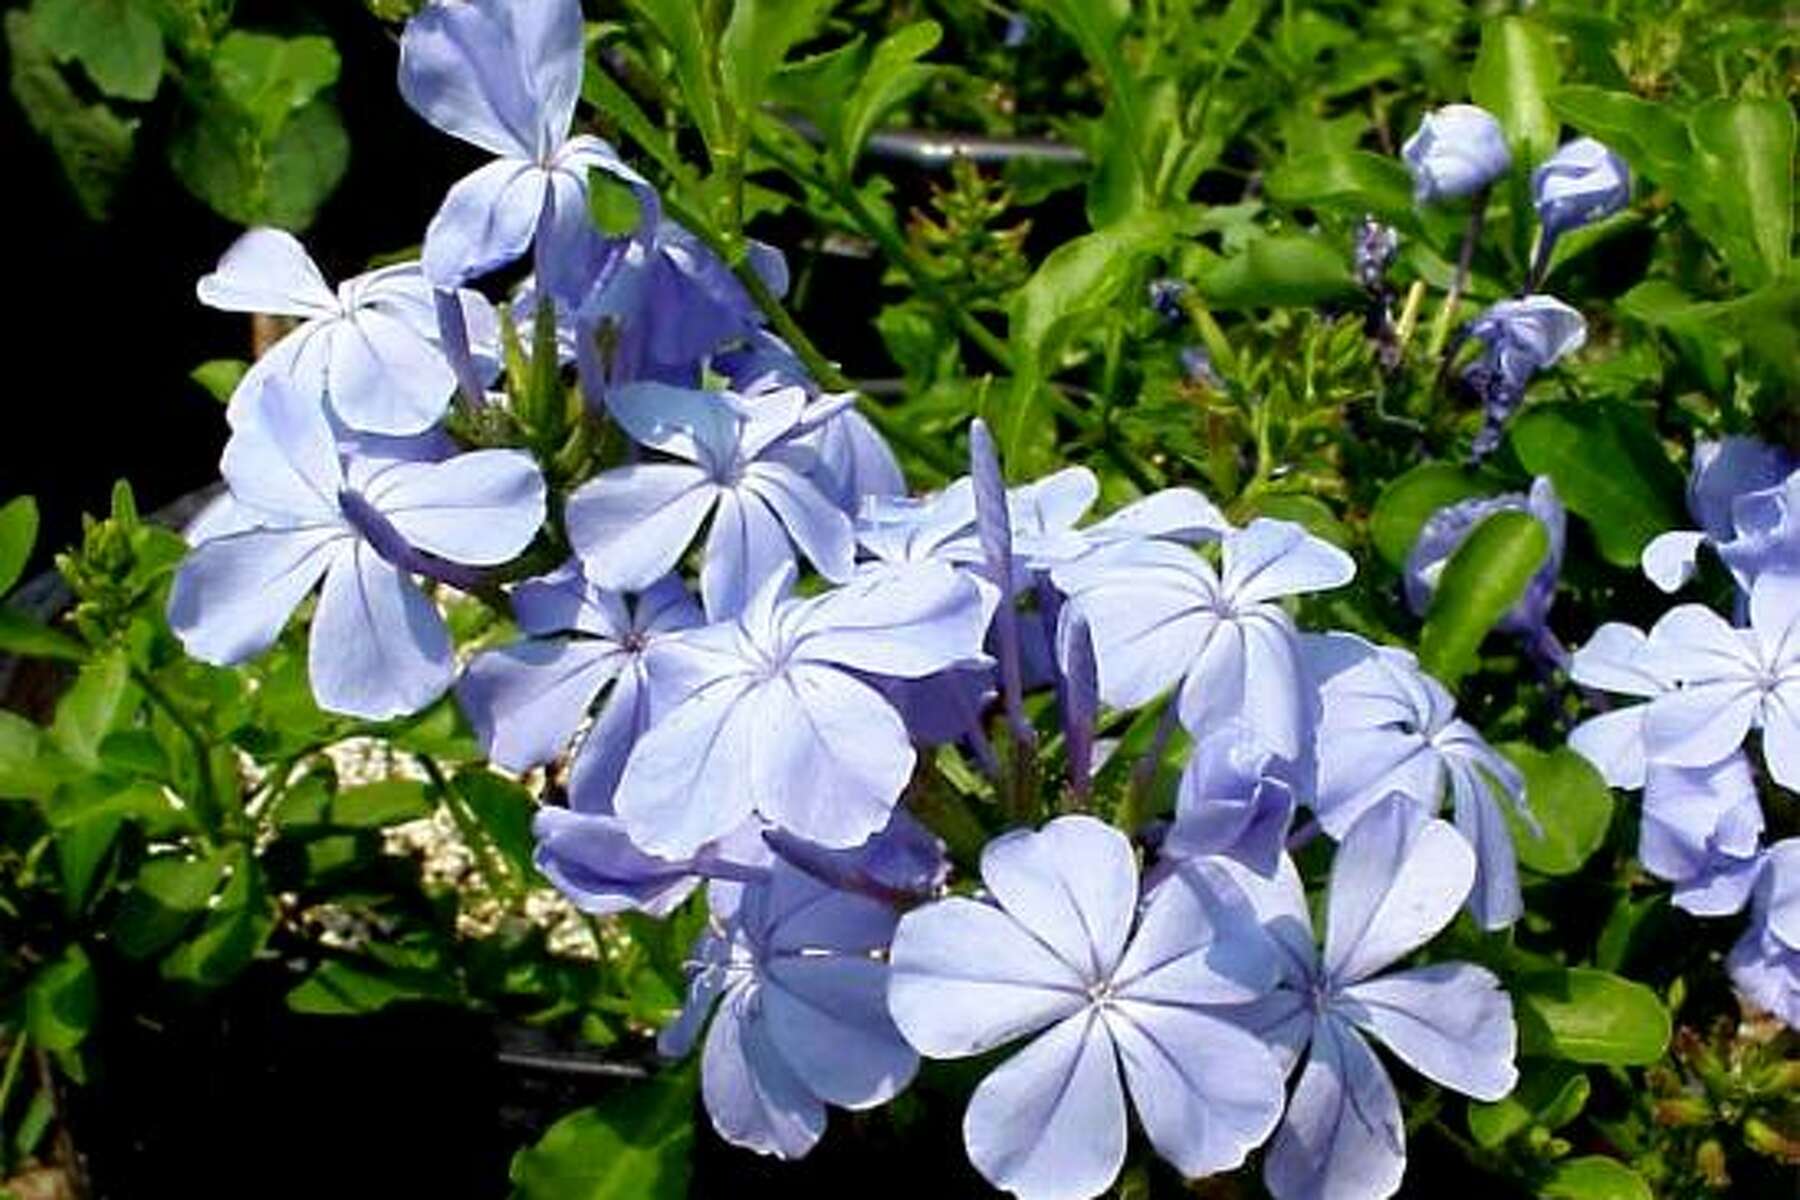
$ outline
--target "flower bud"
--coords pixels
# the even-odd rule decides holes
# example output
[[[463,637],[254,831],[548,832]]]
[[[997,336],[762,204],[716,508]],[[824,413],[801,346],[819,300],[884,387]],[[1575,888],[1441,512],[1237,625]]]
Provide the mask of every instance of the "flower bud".
[[[1495,116],[1474,105],[1449,105],[1425,115],[1418,130],[1405,143],[1401,152],[1415,185],[1415,200],[1422,204],[1469,196],[1487,187],[1510,170],[1511,158],[1503,132]]]
[[[1607,216],[1624,208],[1630,199],[1630,177],[1627,167],[1609,148],[1593,138],[1582,138],[1563,144],[1554,155],[1531,172],[1532,197],[1547,240]]]
[[[1477,456],[1484,455],[1497,447],[1506,422],[1523,400],[1525,387],[1532,376],[1585,344],[1586,323],[1577,311],[1548,295],[1530,295],[1493,305],[1469,324],[1467,335],[1483,342],[1486,352],[1465,370],[1462,378],[1467,388],[1482,400],[1485,424],[1474,445]]]
[[[1399,235],[1393,227],[1381,223],[1371,216],[1366,216],[1360,224],[1356,233],[1354,251],[1354,270],[1358,283],[1365,291],[1376,292],[1381,288],[1387,272],[1396,258],[1399,247]]]

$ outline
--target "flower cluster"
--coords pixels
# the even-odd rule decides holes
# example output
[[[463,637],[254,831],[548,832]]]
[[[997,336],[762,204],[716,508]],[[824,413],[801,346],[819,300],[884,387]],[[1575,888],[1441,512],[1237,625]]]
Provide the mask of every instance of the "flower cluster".
[[[1744,437],[1698,447],[1689,489],[1691,511],[1702,531],[1666,533],[1645,548],[1644,573],[1668,591],[1693,578],[1700,546],[1711,545],[1733,576],[1735,624],[1705,605],[1687,602],[1666,612],[1647,632],[1621,623],[1604,624],[1571,658],[1571,675],[1587,689],[1642,701],[1604,710],[1573,731],[1569,744],[1596,765],[1611,786],[1644,793],[1638,858],[1650,873],[1673,884],[1673,904],[1698,916],[1726,916],[1752,906],[1752,922],[1727,964],[1740,989],[1790,1025],[1800,1025],[1800,941],[1790,900],[1800,882],[1800,838],[1763,846],[1765,822],[1749,743],[1758,731],[1763,768],[1777,786],[1800,794],[1800,465],[1784,452]]]
[[[426,232],[421,260],[356,277],[333,292],[292,237],[252,230],[199,286],[205,303],[299,321],[246,376],[230,406],[224,499],[196,523],[170,601],[170,624],[197,658],[238,663],[269,647],[311,594],[310,682],[321,708],[375,721],[417,712],[451,691],[494,765],[545,781],[535,827],[537,865],[584,912],[669,914],[704,890],[708,926],[693,949],[688,1003],[659,1039],[671,1057],[699,1048],[703,1098],[719,1135],[758,1152],[796,1158],[818,1143],[832,1107],[863,1110],[898,1096],[926,1058],[964,1058],[1019,1045],[974,1088],[962,1126],[970,1161],[994,1185],[1027,1197],[1090,1197],[1112,1186],[1136,1125],[1154,1151],[1187,1177],[1234,1169],[1263,1145],[1262,1176],[1279,1200],[1326,1195],[1377,1200],[1400,1187],[1406,1144],[1397,1090],[1370,1039],[1438,1086],[1496,1100],[1516,1082],[1512,1003],[1493,974],[1426,949],[1462,908],[1481,930],[1506,929],[1523,911],[1511,824],[1533,824],[1523,778],[1410,653],[1345,632],[1303,632],[1306,598],[1354,580],[1351,555],[1296,523],[1223,511],[1191,488],[1156,490],[1099,515],[1100,481],[1081,466],[1009,484],[985,424],[970,424],[967,475],[916,496],[854,395],[829,393],[767,328],[751,295],[783,291],[780,255],[753,245],[734,274],[603,141],[574,133],[583,30],[576,1],[434,0],[410,21],[401,44],[401,92],[426,120],[496,157],[452,188]],[[1763,848],[1753,760],[1784,788],[1800,784],[1800,471],[1772,450],[1731,441],[1697,455],[1693,532],[1659,540],[1644,563],[1657,582],[1679,587],[1710,544],[1743,590],[1736,626],[1700,605],[1678,606],[1646,633],[1610,624],[1569,659],[1547,629],[1563,548],[1563,510],[1551,485],[1452,507],[1428,520],[1405,568],[1408,601],[1423,609],[1456,547],[1493,511],[1525,511],[1546,523],[1553,552],[1503,625],[1587,687],[1645,699],[1595,716],[1572,739],[1615,786],[1645,790],[1642,857],[1691,912],[1753,911],[1731,965],[1740,988],[1800,1023],[1800,866],[1792,842]],[[532,323],[574,382],[589,427],[610,423],[620,454],[570,473],[502,420],[515,401],[493,387],[517,325]],[[1582,343],[1582,318],[1548,296],[1494,305],[1467,330],[1485,349],[1462,376],[1487,405],[1489,448],[1530,377]],[[1422,201],[1481,196],[1511,165],[1500,127],[1478,108],[1437,112],[1404,151]],[[1533,173],[1541,245],[1624,204],[1628,185],[1614,157],[1584,140]],[[520,636],[458,663],[439,603],[456,591],[501,608]],[[1188,746],[1171,814],[1159,821],[1141,794],[1179,744]],[[1375,291],[1396,251],[1390,231],[1367,230],[1358,270]],[[1325,890],[1319,940],[1293,853],[1322,835],[1304,861]],[[597,187],[635,203],[636,222],[595,221]],[[497,304],[490,272],[524,260],[532,273]]]
[[[1477,460],[1497,450],[1507,422],[1522,403],[1530,378],[1581,348],[1586,339],[1586,324],[1580,314],[1556,298],[1534,292],[1548,272],[1555,244],[1563,234],[1621,211],[1630,202],[1630,173],[1616,154],[1592,138],[1579,138],[1565,144],[1530,173],[1531,197],[1540,226],[1536,251],[1520,296],[1492,305],[1459,333],[1457,340],[1474,339],[1483,349],[1461,372],[1463,388],[1483,406],[1483,425],[1473,444]],[[1495,116],[1476,106],[1457,103],[1428,114],[1401,150],[1420,205],[1470,198],[1475,208],[1464,254],[1464,271],[1491,190],[1514,166],[1504,130]]]

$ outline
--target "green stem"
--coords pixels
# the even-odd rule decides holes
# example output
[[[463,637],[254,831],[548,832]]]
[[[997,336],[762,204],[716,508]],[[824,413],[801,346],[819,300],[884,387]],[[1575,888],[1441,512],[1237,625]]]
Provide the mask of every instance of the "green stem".
[[[1472,211],[1464,233],[1455,276],[1436,319],[1428,352],[1428,359],[1436,358],[1443,350],[1469,278],[1473,255],[1483,229],[1491,190],[1484,188],[1474,196]],[[1439,382],[1448,371],[1447,361],[1440,369]]]
[[[164,712],[181,733],[195,756],[198,776],[198,805],[201,827],[199,832],[202,841],[210,849],[216,846],[212,833],[220,827],[223,816],[212,773],[209,744],[199,730],[144,670],[132,665],[131,677],[153,703]]]
[[[21,1069],[29,1037],[22,1026],[15,1031],[12,1045],[7,1060],[3,1075],[0,1075],[0,1129],[5,1127],[5,1113],[8,1106]]]
[[[486,833],[473,813],[467,809],[466,802],[459,791],[430,756],[415,752],[414,757],[444,801],[461,834],[475,855],[491,892],[498,897],[516,897],[522,893],[523,886],[504,865]]]

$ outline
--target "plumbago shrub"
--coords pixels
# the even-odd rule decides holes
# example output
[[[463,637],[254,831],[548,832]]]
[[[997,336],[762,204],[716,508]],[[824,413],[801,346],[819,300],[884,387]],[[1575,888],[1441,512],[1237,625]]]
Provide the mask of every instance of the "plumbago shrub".
[[[696,1121],[733,1146],[783,1160],[947,1123],[980,1181],[1025,1198],[1176,1194],[1185,1180],[1228,1177],[1219,1194],[1376,1198],[1477,1169],[1515,1193],[1584,1198],[1775,1193],[1800,1160],[1800,353],[1794,337],[1792,33],[1753,12],[1597,15],[1565,4],[1508,17],[1047,0],[1013,16],[970,5],[634,2],[590,25],[576,0],[433,0],[398,27],[398,88],[425,122],[474,149],[411,257],[332,282],[289,232],[252,227],[197,285],[202,304],[287,322],[229,392],[222,492],[179,536],[139,519],[127,492],[59,564],[76,603],[48,625],[6,610],[0,647],[73,666],[48,723],[0,720],[7,909],[33,953],[7,962],[9,1044],[84,1080],[110,978],[216,990],[270,954],[300,965],[291,1008],[351,1015],[403,1002],[469,1005],[662,1063],[520,1149],[511,1183],[524,1198],[684,1195]],[[481,863],[485,903],[522,906],[546,881],[589,921],[579,955],[515,927],[484,931],[380,849],[383,828],[441,811]],[[840,302],[814,274],[831,241],[877,255],[875,328],[901,382],[859,390],[806,328]],[[910,211],[865,150],[929,158],[947,140],[964,152]],[[0,509],[0,583],[20,575],[36,517],[27,499]],[[391,778],[346,784],[328,751],[370,744]],[[367,922],[355,940],[308,934],[320,906]],[[39,1157],[44,1121],[5,1148],[9,1170]]]

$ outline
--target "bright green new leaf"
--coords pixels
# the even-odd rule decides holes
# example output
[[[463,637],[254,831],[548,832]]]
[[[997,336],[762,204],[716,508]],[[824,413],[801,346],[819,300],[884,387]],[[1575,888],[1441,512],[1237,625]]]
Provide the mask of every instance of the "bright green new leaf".
[[[1219,309],[1241,309],[1309,306],[1350,295],[1356,290],[1347,252],[1323,239],[1299,234],[1285,234],[1252,239],[1240,253],[1217,259],[1196,280],[1209,305]]]
[[[1451,688],[1477,664],[1479,646],[1489,632],[1519,600],[1549,553],[1549,535],[1543,523],[1529,513],[1502,511],[1482,519],[1444,566],[1431,600],[1419,644],[1420,664]]]
[[[389,779],[344,790],[329,801],[327,822],[330,826],[343,828],[379,828],[430,816],[433,808],[426,786],[414,780]]]
[[[719,42],[719,65],[726,96],[733,106],[738,122],[747,124],[764,100],[769,81],[794,45],[814,35],[835,0],[736,0]]]
[[[1492,493],[1494,489],[1461,466],[1441,462],[1424,462],[1410,469],[1389,482],[1383,489],[1370,516],[1370,536],[1380,557],[1397,571],[1401,570],[1426,521],[1439,509],[1466,499]]]
[[[107,96],[130,101],[148,101],[154,97],[163,77],[165,62],[163,39],[151,0],[34,0],[30,13],[42,43],[60,61],[78,60],[96,87]]]
[[[843,113],[831,146],[840,171],[848,175],[876,123],[930,80],[936,68],[916,62],[939,44],[942,32],[937,22],[927,20],[911,23],[887,37],[875,47],[867,68],[842,106]]]
[[[1510,743],[1499,749],[1520,771],[1526,781],[1526,800],[1540,828],[1534,833],[1509,806],[1504,809],[1521,865],[1540,873],[1555,876],[1574,874],[1605,841],[1614,808],[1612,793],[1601,776],[1585,758],[1564,746],[1547,753],[1523,743]]]
[[[1653,1200],[1654,1194],[1641,1175],[1617,1159],[1600,1155],[1589,1155],[1555,1163],[1536,1189],[1537,1195],[1548,1200]]]
[[[19,496],[0,507],[0,595],[8,593],[19,580],[36,542],[39,518],[35,500],[29,496]]]
[[[1510,425],[1509,440],[1521,463],[1534,475],[1549,475],[1566,507],[1588,521],[1603,556],[1616,565],[1636,569],[1643,547],[1659,533],[1688,524],[1684,496],[1686,483],[1642,413],[1622,404],[1566,401],[1534,405],[1523,412]]]
[[[189,378],[202,387],[210,396],[221,404],[227,404],[250,366],[241,359],[215,359],[201,364],[190,372]]]
[[[1665,1053],[1671,1030],[1669,1013],[1653,991],[1643,985],[1601,970],[1577,967],[1530,973],[1509,982],[1520,1034],[1520,1054],[1562,1058],[1573,1062],[1609,1065],[1643,1065],[1657,1061]]]
[[[629,0],[630,7],[649,25],[672,54],[675,74],[686,102],[687,110],[709,150],[716,154],[724,145],[724,126],[721,112],[715,60],[715,32],[706,28],[704,14],[706,6],[691,0]]]
[[[297,232],[304,229],[341,180],[348,166],[349,142],[337,110],[328,100],[318,99],[287,118],[272,142],[264,143],[246,117],[227,104],[216,103],[190,115],[173,137],[168,150],[171,167],[188,190],[223,216],[244,225],[269,224]]]
[[[72,760],[89,768],[98,766],[100,744],[121,717],[130,681],[130,663],[123,650],[115,649],[84,664],[73,684],[58,703],[50,734],[57,748]]]
[[[215,79],[226,96],[253,121],[261,141],[272,141],[292,115],[307,107],[320,93],[337,82],[341,63],[336,47],[328,38],[317,36],[286,38],[235,30],[222,39],[210,60]]]
[[[72,1050],[85,1039],[98,1017],[100,998],[98,984],[87,953],[78,943],[71,943],[58,958],[39,969],[27,987],[25,1007],[26,1030],[36,1046],[55,1052]]]
[[[682,1200],[688,1195],[691,1150],[694,1136],[695,1071],[690,1067],[617,1088],[595,1105],[566,1116],[551,1127],[537,1144],[516,1153],[509,1172],[519,1200]]]

